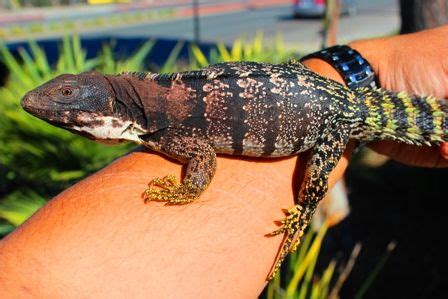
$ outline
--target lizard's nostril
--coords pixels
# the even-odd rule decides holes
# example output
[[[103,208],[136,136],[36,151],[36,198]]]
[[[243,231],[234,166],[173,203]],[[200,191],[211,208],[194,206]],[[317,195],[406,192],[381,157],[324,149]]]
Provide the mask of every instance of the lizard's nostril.
[[[21,103],[21,105],[24,110],[33,115],[34,115],[36,111],[39,107],[40,106],[36,105],[36,99],[34,95],[30,92],[29,92],[22,98]]]
[[[28,111],[32,104],[32,95],[31,97],[30,93],[28,93],[22,98],[21,103],[21,105],[24,110]]]

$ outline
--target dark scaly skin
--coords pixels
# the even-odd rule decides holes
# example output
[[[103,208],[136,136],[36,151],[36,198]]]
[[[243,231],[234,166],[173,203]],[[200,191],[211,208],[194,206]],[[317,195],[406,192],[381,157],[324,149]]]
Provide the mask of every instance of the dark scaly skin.
[[[21,102],[24,109],[36,116],[49,122],[94,140],[105,141],[132,141],[143,144],[187,164],[186,176],[181,184],[172,176],[153,180],[145,192],[147,200],[164,201],[173,204],[183,204],[195,200],[211,181],[216,169],[216,153],[257,157],[280,157],[293,155],[310,150],[312,158],[308,161],[304,180],[300,185],[297,205],[290,209],[280,228],[270,235],[285,234],[285,240],[269,278],[273,277],[287,254],[295,250],[319,202],[327,192],[329,174],[339,160],[350,138],[366,141],[391,139],[417,145],[438,143],[448,140],[448,104],[431,97],[419,97],[377,89],[360,89],[351,91],[338,83],[320,76],[296,62],[277,65],[243,62],[217,64],[198,71],[170,74],[127,73],[115,76],[92,73],[59,76],[27,94]]]

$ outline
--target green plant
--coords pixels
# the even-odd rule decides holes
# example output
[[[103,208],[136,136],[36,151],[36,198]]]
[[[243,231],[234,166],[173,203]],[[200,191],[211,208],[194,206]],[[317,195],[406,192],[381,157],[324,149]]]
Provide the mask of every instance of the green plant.
[[[258,31],[250,43],[241,38],[236,39],[229,50],[224,43],[218,42],[215,49],[210,52],[209,58],[201,50],[197,45],[192,44],[190,48],[192,61],[191,60],[191,65],[195,67],[203,67],[215,63],[233,61],[252,61],[278,63],[284,62],[295,56],[294,52],[285,48],[281,35],[277,33],[274,44],[270,46],[265,46],[264,36],[262,32]]]
[[[2,28],[0,28],[0,38],[5,38],[7,36],[7,32]]]
[[[298,251],[290,255],[282,266],[282,271],[270,282],[265,291],[265,295],[266,299],[271,299],[296,298],[300,299],[311,298],[338,298],[338,294],[340,289],[350,273],[360,251],[361,246],[358,243],[355,247],[349,260],[342,269],[336,273],[335,269],[337,264],[335,260],[330,262],[321,275],[317,274],[315,270],[323,240],[328,228],[327,222],[324,223],[316,234],[310,229],[303,239]]]
[[[25,34],[25,32],[23,28],[18,26],[14,26],[10,28],[10,35],[17,36],[21,36]]]
[[[39,33],[45,32],[44,31],[44,26],[41,24],[34,24],[30,25],[29,29],[30,33],[34,34]]]
[[[85,20],[81,22],[81,26],[85,27],[86,28],[91,28],[96,26],[95,20],[93,19],[89,19]],[[112,21],[118,23],[120,22],[116,22],[115,18],[114,16],[114,21]]]
[[[14,226],[18,226],[26,220],[36,211],[45,204],[46,201],[39,195],[32,191],[14,191],[5,198],[0,202],[0,218],[6,220],[10,225]],[[2,231],[0,225],[0,234]]]
[[[145,44],[130,58],[122,60],[116,60],[113,56],[110,46],[104,46],[103,52],[98,58],[86,59],[86,53],[81,47],[79,38],[75,37],[71,38],[65,37],[61,45],[59,59],[55,65],[50,65],[44,52],[34,42],[30,42],[30,53],[21,48],[19,52],[20,60],[13,57],[4,44],[0,44],[0,54],[3,62],[11,73],[6,86],[0,88],[0,125],[2,129],[0,133],[0,196],[7,205],[0,205],[0,218],[7,219],[10,224],[17,225],[27,218],[34,210],[45,202],[43,198],[47,199],[56,194],[74,182],[104,166],[106,163],[128,151],[131,145],[124,145],[116,147],[107,146],[89,141],[65,131],[49,125],[25,113],[21,108],[19,102],[25,93],[46,81],[62,73],[77,73],[95,69],[103,72],[118,73],[124,70],[135,71],[142,71],[143,61],[154,45],[154,41],[150,41]],[[4,232],[13,226],[2,225],[0,229]],[[42,200],[28,201],[37,198]]]
[[[75,22],[71,21],[66,21],[64,22],[63,22],[62,26],[63,30],[67,31],[65,32],[72,30],[76,28],[76,26]]]
[[[59,22],[52,22],[47,25],[50,32],[56,32],[60,30],[60,26]]]

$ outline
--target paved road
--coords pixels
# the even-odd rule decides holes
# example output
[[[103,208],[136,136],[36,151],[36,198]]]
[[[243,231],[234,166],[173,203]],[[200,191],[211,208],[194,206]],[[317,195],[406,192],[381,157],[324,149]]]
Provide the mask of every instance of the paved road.
[[[211,42],[220,40],[229,44],[236,38],[242,36],[250,38],[259,30],[263,31],[268,41],[273,40],[277,33],[281,33],[288,47],[305,50],[312,50],[320,46],[320,31],[322,27],[321,21],[317,19],[292,19],[291,14],[291,7],[287,5],[255,10],[249,10],[205,16],[201,18],[201,40]],[[398,1],[389,0],[371,1],[358,0],[357,15],[341,18],[338,38],[340,42],[361,38],[379,36],[396,32],[399,27]],[[179,20],[145,24],[105,30],[87,36],[108,34],[125,37],[145,36],[181,39],[193,39],[193,24],[191,19],[183,19]]]

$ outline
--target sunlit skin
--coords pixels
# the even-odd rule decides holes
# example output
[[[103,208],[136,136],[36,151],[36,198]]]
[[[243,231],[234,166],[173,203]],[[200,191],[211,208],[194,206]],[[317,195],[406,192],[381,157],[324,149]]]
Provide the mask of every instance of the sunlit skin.
[[[264,235],[277,227],[272,221],[283,218],[282,209],[293,205],[296,178],[292,178],[297,162],[295,157],[273,161],[253,160],[218,157],[219,169],[207,191],[195,202],[185,206],[167,207],[159,203],[143,204],[141,194],[150,179],[170,173],[180,175],[181,165],[155,154],[133,152],[60,194],[17,230],[0,242],[0,297],[20,297],[29,296],[50,298],[109,297],[227,297],[238,298],[256,297],[266,284],[265,279],[281,244],[281,236],[268,238]],[[439,72],[439,64],[445,64],[448,41],[445,37],[448,27],[442,27],[434,31],[401,37],[394,37],[378,41],[366,41],[353,44],[370,62],[379,74],[381,83],[386,88],[400,90],[404,81],[409,91],[433,91],[439,95],[446,91],[447,83],[434,90],[434,82],[421,82],[422,77],[447,80],[446,72]],[[408,155],[401,145],[395,158],[411,164],[419,163],[416,157],[431,165],[448,165],[441,157],[440,150],[448,157],[448,149],[445,144],[441,149],[434,147],[431,154]],[[310,60],[306,62],[314,71],[338,81],[342,81],[336,71],[320,60]],[[348,149],[329,179],[330,188],[341,177],[347,165],[350,153]],[[409,69],[406,81],[387,79],[403,68]],[[425,50],[425,46],[436,44],[433,55],[417,55],[416,49]],[[420,59],[426,59],[424,71],[413,74],[413,66],[420,64]],[[384,143],[374,146],[384,151],[392,148]],[[412,50],[402,46],[407,43],[413,44]],[[391,58],[395,56],[403,58],[402,62]],[[434,75],[421,77],[421,73]],[[409,153],[419,150],[414,148]]]

